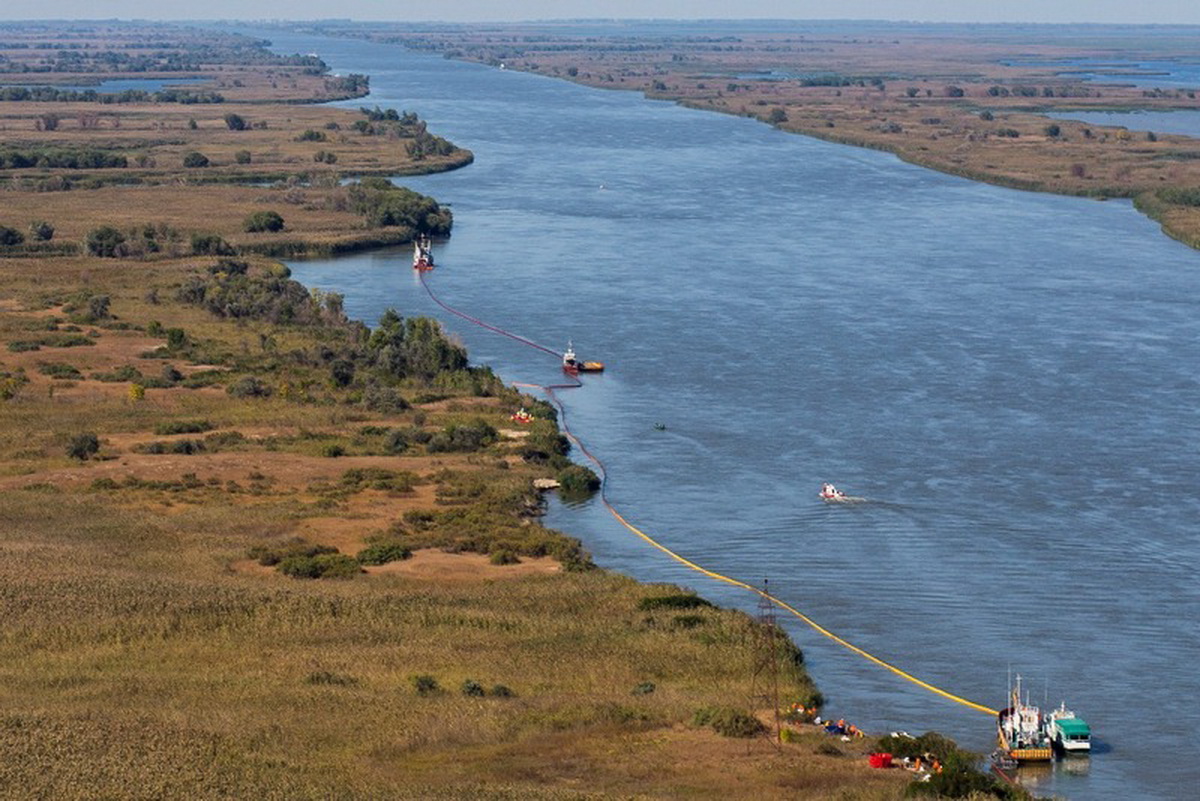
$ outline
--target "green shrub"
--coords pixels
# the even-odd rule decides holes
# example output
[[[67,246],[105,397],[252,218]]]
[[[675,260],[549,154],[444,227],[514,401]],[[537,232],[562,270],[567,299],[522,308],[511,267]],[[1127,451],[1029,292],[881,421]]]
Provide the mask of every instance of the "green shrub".
[[[334,673],[329,671],[314,671],[305,678],[305,683],[310,685],[323,686],[353,686],[358,684],[358,680],[348,675]]]
[[[30,224],[30,233],[33,239],[40,242],[50,241],[53,237],[55,231],[55,227],[47,221],[36,221]]]
[[[440,688],[438,682],[432,675],[426,674],[420,674],[411,677],[411,683],[418,694],[424,696],[430,695],[439,692]]]
[[[646,695],[654,693],[656,689],[655,683],[647,681],[646,682],[642,682],[635,686],[631,692],[632,695]]]
[[[256,376],[243,376],[230,384],[226,390],[229,395],[240,398],[249,397],[269,397],[272,393],[272,389]]]
[[[17,246],[23,244],[25,239],[24,235],[19,231],[13,228],[5,226],[0,226],[0,246]]]
[[[196,151],[192,151],[185,154],[183,158],[183,167],[192,169],[208,167],[210,163],[209,159],[201,153]]]
[[[297,538],[281,544],[266,546],[256,546],[248,551],[248,557],[256,560],[262,566],[274,566],[279,564],[285,559],[296,556],[307,557],[313,557],[323,555],[337,554],[339,549],[329,546],[309,543]]]
[[[398,454],[404,452],[408,447],[408,439],[406,435],[402,430],[396,429],[387,433],[383,441],[383,447],[386,452],[390,454]]]
[[[511,698],[515,696],[515,694],[508,686],[501,684],[495,684],[488,693],[493,697],[504,698]]]
[[[337,458],[346,455],[346,450],[343,445],[336,443],[328,443],[322,446],[321,453],[322,456],[328,458]]]
[[[490,564],[503,566],[504,565],[519,564],[520,560],[516,553],[507,548],[502,547],[495,550],[490,553],[489,560]]]
[[[395,414],[411,408],[409,404],[396,388],[372,384],[367,387],[363,394],[363,405],[369,410],[385,414]]]
[[[103,373],[101,372],[93,373],[90,377],[94,380],[110,383],[139,382],[145,377],[137,369],[130,365],[123,365],[110,372]]]
[[[80,379],[83,377],[79,370],[70,365],[62,363],[42,363],[37,366],[40,373],[55,379]]]
[[[190,434],[207,432],[214,428],[213,424],[206,420],[174,420],[157,424],[155,428],[155,434],[160,435]]]
[[[672,624],[675,628],[684,629],[690,629],[698,627],[706,623],[706,618],[700,615],[678,615],[673,618]]]
[[[709,726],[722,736],[729,737],[747,738],[756,736],[765,730],[764,725],[754,716],[746,711],[730,707],[707,707],[697,710],[693,718],[693,724],[699,726]]]
[[[572,464],[559,472],[557,479],[560,485],[560,493],[566,495],[582,496],[590,494],[600,489],[601,482],[598,476],[590,469],[582,465]]]
[[[277,569],[285,575],[295,578],[317,579],[322,578],[350,578],[363,571],[355,559],[339,553],[312,556],[296,555],[287,557],[279,562]]]
[[[252,156],[250,151],[244,150],[235,152],[235,162],[238,164],[250,164],[252,160]]]
[[[814,749],[815,754],[834,757],[840,757],[844,756],[844,752],[836,744],[826,741],[817,745]]]
[[[259,211],[251,214],[244,220],[243,229],[247,232],[278,232],[284,228],[284,219],[276,211]]]
[[[467,424],[450,424],[432,437],[427,445],[428,452],[472,452],[480,450],[495,442],[498,438],[498,431],[482,420],[476,420]]]
[[[123,254],[126,237],[120,230],[110,225],[105,225],[90,231],[87,235],[85,241],[86,248],[90,254],[98,257],[115,258]]]
[[[360,564],[366,566],[374,566],[381,565],[396,561],[400,561],[410,558],[412,554],[411,550],[403,545],[396,543],[376,543],[369,546],[360,551],[355,557]]]
[[[232,255],[236,252],[233,247],[220,236],[216,234],[197,234],[192,235],[190,241],[192,253],[196,255],[213,255],[217,256]]]
[[[410,492],[418,482],[418,476],[410,471],[394,471],[389,469],[368,467],[351,469],[344,472],[341,477],[341,483],[355,493],[365,489],[373,489],[394,492]]]
[[[463,695],[471,697],[484,697],[485,693],[483,686],[474,680],[466,679],[461,686],[461,691]]]
[[[28,352],[40,350],[40,345],[38,342],[25,340],[13,340],[7,343],[8,350],[12,352]]]
[[[311,129],[307,129],[296,137],[296,141],[307,142],[319,142],[326,141],[327,137],[322,131]]]
[[[85,432],[76,435],[71,438],[66,447],[66,453],[71,458],[83,461],[87,460],[99,451],[99,441],[96,434],[89,432]]]
[[[684,593],[675,593],[667,595],[646,597],[640,600],[637,608],[642,611],[651,611],[661,609],[680,610],[713,607],[711,603],[697,595]]]

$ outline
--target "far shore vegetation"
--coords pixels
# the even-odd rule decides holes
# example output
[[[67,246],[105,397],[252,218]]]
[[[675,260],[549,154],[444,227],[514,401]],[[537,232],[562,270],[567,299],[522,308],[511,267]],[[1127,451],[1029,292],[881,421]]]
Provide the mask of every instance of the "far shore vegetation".
[[[696,108],[752,117],[781,129],[844,144],[888,151],[911,163],[976,180],[1021,189],[1105,199],[1127,198],[1161,225],[1165,234],[1200,249],[1200,138],[1055,119],[1055,113],[1075,111],[1200,110],[1200,86],[1138,84],[1146,71],[1133,66],[1142,61],[1192,63],[1195,33],[1190,29],[1102,26],[928,25],[870,22],[795,22],[768,33],[754,26],[730,36],[711,28],[680,37],[665,20],[619,36],[604,27],[567,31],[534,23],[412,31],[379,24],[321,23],[321,32],[399,43],[456,58],[570,80],[599,88],[632,90]],[[1083,80],[1077,63],[1100,54],[1105,61],[1096,80]]]

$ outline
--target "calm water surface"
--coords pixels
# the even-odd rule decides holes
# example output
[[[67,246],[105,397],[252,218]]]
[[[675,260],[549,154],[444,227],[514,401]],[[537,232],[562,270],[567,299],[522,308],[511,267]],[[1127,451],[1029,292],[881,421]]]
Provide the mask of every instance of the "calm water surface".
[[[1169,239],[1127,205],[1015,192],[921,170],[888,156],[788,135],[750,121],[359,42],[272,35],[281,50],[320,53],[335,69],[372,75],[372,103],[418,111],[435,131],[476,152],[474,166],[403,183],[453,205],[457,221],[430,280],[447,301],[500,325],[560,348],[571,337],[583,357],[604,359],[611,369],[566,398],[573,426],[609,464],[611,497],[633,521],[691,559],[750,582],[770,578],[772,590],[848,639],[937,685],[990,706],[1002,706],[1009,669],[1023,674],[1037,701],[1066,701],[1091,723],[1098,741],[1096,755],[1026,778],[1039,792],[1083,799],[1183,798],[1200,786],[1195,744],[1200,725],[1200,591],[1194,568],[1200,553],[1200,420],[1200,255]],[[993,720],[908,684],[787,620],[834,712],[875,731],[937,729],[982,752],[992,749]],[[406,314],[443,315],[422,295],[402,250],[293,265],[299,281],[345,293],[349,313],[372,322],[390,305]],[[600,563],[643,579],[685,583],[721,603],[754,610],[754,598],[689,572],[639,542],[594,503],[573,509],[551,506],[547,523],[581,537]],[[473,356],[511,380],[549,382],[561,375],[552,359],[445,316]],[[871,501],[854,507],[825,507],[815,496],[823,479]]]
[[[1092,112],[1071,110],[1052,113],[1056,117],[1100,125],[1122,126],[1132,131],[1151,131],[1157,133],[1169,133],[1200,137],[1200,111],[1158,111]]]

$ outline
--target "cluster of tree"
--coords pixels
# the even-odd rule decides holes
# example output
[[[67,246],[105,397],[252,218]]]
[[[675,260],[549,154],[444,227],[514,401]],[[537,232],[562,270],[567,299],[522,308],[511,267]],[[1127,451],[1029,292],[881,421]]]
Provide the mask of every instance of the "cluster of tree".
[[[90,148],[45,147],[20,149],[19,148],[0,148],[0,169],[47,168],[72,169],[91,169],[124,168],[128,166],[128,160],[126,156],[103,149]]]
[[[385,178],[370,177],[350,186],[348,191],[352,210],[364,216],[371,227],[406,226],[415,232],[435,236],[446,235],[451,231],[452,215],[449,209],[441,206],[433,199],[403,187],[397,187]]]
[[[127,232],[110,225],[101,226],[88,232],[84,242],[89,254],[96,256],[110,258],[127,258],[162,252],[166,248],[174,250],[174,245],[181,241],[181,236],[177,230],[164,223],[131,227]]]
[[[445,156],[455,152],[459,149],[446,139],[429,133],[424,129],[423,125],[416,133],[412,140],[406,144],[407,153],[415,160],[421,160],[428,156],[436,155]]]
[[[381,109],[377,104],[374,108],[360,107],[360,112],[371,122],[392,121],[407,125],[414,125],[420,121],[416,113],[407,111],[399,112],[395,108]]]
[[[125,90],[114,93],[105,93],[90,89],[82,90],[67,90],[46,86],[10,86],[0,88],[0,101],[21,102],[90,102],[106,104],[149,103],[212,104],[225,102],[224,96],[217,92],[206,90],[167,89],[155,93],[142,90]]]
[[[45,221],[35,221],[29,225],[29,234],[31,239],[36,242],[46,242],[52,239],[55,229],[53,225]],[[0,225],[0,246],[11,247],[22,245],[26,240],[26,235],[16,228]]]
[[[373,364],[398,378],[413,377],[429,381],[443,371],[457,371],[467,369],[467,355],[465,349],[449,340],[436,320],[421,317],[404,319],[392,309],[388,309],[382,316],[378,326],[371,334],[367,342],[367,356]]]
[[[225,318],[262,320],[274,323],[314,323],[325,319],[331,312],[331,304],[319,304],[303,285],[291,279],[286,267],[251,272],[247,262],[223,258],[207,270],[206,274],[192,276],[186,280],[177,292],[177,299],[182,302],[203,307],[216,316]],[[338,301],[335,315],[339,322],[344,322]]]
[[[366,95],[369,91],[369,76],[362,74],[352,73],[345,76],[335,76],[324,79],[326,92],[354,96]]]
[[[870,79],[872,83],[877,81],[882,84],[879,78],[872,79],[834,74],[824,74],[805,77],[798,80],[799,85],[806,87],[845,87],[854,86],[865,87]]]

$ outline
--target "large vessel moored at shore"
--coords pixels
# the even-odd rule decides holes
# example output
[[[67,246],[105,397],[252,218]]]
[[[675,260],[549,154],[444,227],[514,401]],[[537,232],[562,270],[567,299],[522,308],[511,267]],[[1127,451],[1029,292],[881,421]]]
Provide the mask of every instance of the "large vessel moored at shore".
[[[1021,679],[1018,674],[1015,685],[1010,694],[1010,705],[998,713],[997,720],[998,740],[1002,754],[1018,763],[1051,761],[1053,754],[1052,745],[1040,709],[1021,699]]]

